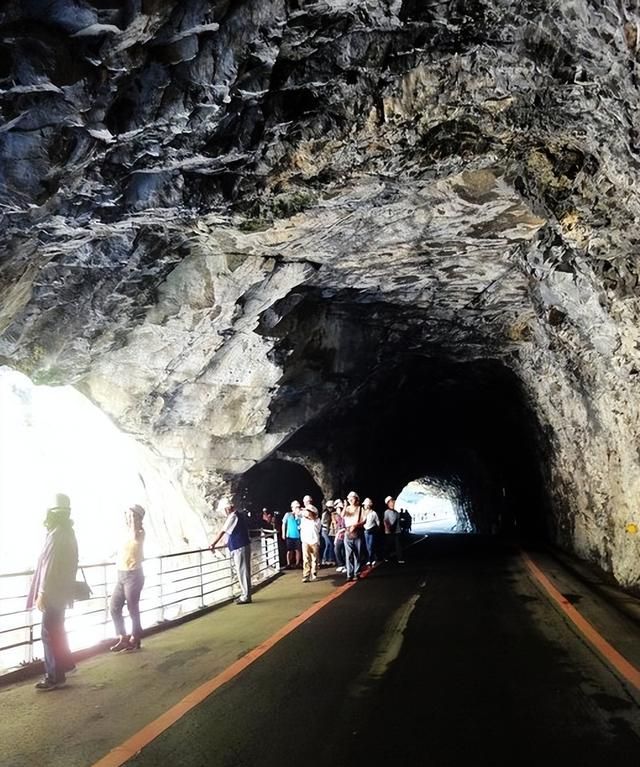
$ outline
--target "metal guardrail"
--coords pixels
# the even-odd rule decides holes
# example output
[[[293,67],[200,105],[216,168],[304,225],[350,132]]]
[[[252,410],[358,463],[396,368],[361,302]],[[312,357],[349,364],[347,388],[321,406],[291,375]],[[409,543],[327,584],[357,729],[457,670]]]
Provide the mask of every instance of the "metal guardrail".
[[[227,550],[195,549],[144,559],[145,582],[140,601],[141,620],[144,628],[172,621],[229,600],[239,594],[237,580],[234,575],[232,561]],[[0,574],[0,676],[42,658],[43,652],[40,636],[40,611],[26,609],[26,601],[33,570],[14,573]],[[117,570],[114,562],[81,565],[93,594],[88,600],[75,603],[67,612],[65,625],[71,650],[75,651],[88,648],[114,636],[108,601],[117,581]],[[280,570],[277,538],[273,532],[263,530],[251,542],[251,568],[252,584],[257,584],[275,575]]]

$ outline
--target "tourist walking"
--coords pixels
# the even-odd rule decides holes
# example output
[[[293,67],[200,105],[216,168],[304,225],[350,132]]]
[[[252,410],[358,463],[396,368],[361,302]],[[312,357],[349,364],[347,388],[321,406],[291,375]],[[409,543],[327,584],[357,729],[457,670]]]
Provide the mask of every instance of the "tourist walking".
[[[391,496],[385,497],[386,508],[384,514],[383,521],[385,533],[385,558],[388,559],[394,551],[398,564],[404,564],[400,534],[400,519],[399,514],[395,509],[395,499]]]
[[[362,551],[364,544],[364,524],[365,514],[358,495],[355,491],[351,491],[347,497],[348,504],[343,513],[343,519],[346,531],[344,540],[345,544],[346,576],[349,581],[359,580],[362,563]]]
[[[343,502],[338,498],[334,503],[334,511],[332,514],[332,522],[335,533],[334,538],[334,549],[336,565],[336,572],[341,573],[346,572],[345,546],[344,541],[346,532],[342,515],[343,507]]]
[[[144,583],[144,574],[142,566],[144,556],[143,549],[145,537],[143,522],[145,511],[143,507],[135,504],[124,512],[126,532],[118,555],[117,566],[117,582],[110,601],[110,610],[117,637],[116,643],[109,649],[114,652],[138,650],[141,645],[142,632],[139,606],[141,593]],[[131,622],[131,633],[127,635],[123,613],[125,602]]]
[[[298,500],[291,501],[291,510],[284,515],[282,522],[282,536],[285,542],[287,562],[287,569],[291,569],[299,567],[301,563],[300,519],[301,513],[301,506]]]
[[[317,581],[317,576],[320,542],[320,534],[321,524],[314,506],[309,502],[302,511],[300,519],[300,537],[302,549],[303,567],[303,573],[302,582]]]
[[[222,537],[226,536],[227,546],[231,555],[240,588],[240,596],[236,600],[236,604],[243,605],[251,603],[251,555],[249,530],[247,521],[243,514],[237,511],[229,498],[222,498],[218,505],[218,512],[227,514],[226,519],[222,528],[217,534],[210,545],[210,549],[213,553]]]
[[[362,505],[365,513],[364,530],[365,543],[367,551],[367,565],[376,565],[378,532],[379,531],[380,521],[378,514],[373,508],[373,501],[369,498],[365,498]]]
[[[51,691],[64,686],[66,682],[66,673],[74,667],[64,626],[66,608],[73,603],[75,579],[78,563],[78,546],[71,519],[70,498],[64,494],[56,494],[54,504],[47,509],[44,525],[47,531],[46,539],[33,576],[27,600],[27,609],[37,608],[42,613],[41,636],[44,652],[45,677],[34,686],[40,691]]]
[[[321,519],[321,534],[323,544],[321,562],[322,565],[331,565],[335,563],[334,539],[335,539],[335,526],[332,519],[334,510],[334,504],[333,500],[326,500],[325,507]]]

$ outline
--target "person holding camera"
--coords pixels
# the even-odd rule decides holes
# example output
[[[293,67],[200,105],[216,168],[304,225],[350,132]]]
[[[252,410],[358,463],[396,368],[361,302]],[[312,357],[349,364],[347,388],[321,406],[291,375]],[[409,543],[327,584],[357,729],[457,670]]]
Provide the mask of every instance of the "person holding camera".
[[[109,649],[114,652],[140,650],[142,633],[139,604],[141,593],[145,581],[142,563],[144,558],[143,547],[145,536],[143,525],[145,510],[139,505],[133,505],[125,513],[126,534],[119,553],[117,565],[117,582],[110,603],[110,610],[117,637],[116,643]],[[123,612],[125,602],[131,619],[131,634],[126,634]]]

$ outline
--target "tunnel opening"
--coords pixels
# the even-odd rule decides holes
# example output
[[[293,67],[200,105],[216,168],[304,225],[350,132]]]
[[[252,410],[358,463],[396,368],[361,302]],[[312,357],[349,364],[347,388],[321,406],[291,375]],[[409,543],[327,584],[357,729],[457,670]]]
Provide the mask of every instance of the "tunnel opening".
[[[460,361],[447,354],[425,355],[405,353],[401,340],[376,358],[383,361],[373,366],[368,361],[366,339],[358,350],[350,341],[349,330],[361,308],[356,306],[352,317],[330,317],[321,309],[325,330],[310,331],[309,306],[305,307],[303,347],[306,359],[328,358],[331,342],[337,347],[332,356],[334,368],[343,365],[345,356],[351,369],[357,366],[363,371],[355,386],[349,369],[350,388],[325,369],[318,374],[334,385],[333,395],[322,412],[297,431],[279,450],[280,454],[317,455],[324,467],[323,493],[326,498],[343,497],[352,489],[373,499],[376,509],[383,509],[386,495],[396,496],[413,479],[427,476],[436,482],[457,487],[457,505],[466,530],[484,534],[505,534],[535,540],[548,538],[550,505],[545,484],[549,447],[518,375],[500,359],[482,358]],[[273,403],[274,425],[279,427],[300,419],[301,409],[309,409],[308,401],[288,397],[300,377],[308,390],[311,372],[293,354],[283,377],[287,384]],[[346,342],[348,355],[339,347]],[[290,336],[287,344],[295,345]]]
[[[0,369],[0,410],[2,417],[0,436],[0,573],[23,570],[34,565],[45,534],[43,523],[45,511],[56,493],[64,493],[70,497],[81,562],[86,563],[110,561],[118,547],[125,510],[137,502],[147,510],[145,552],[149,556],[207,545],[207,534],[202,521],[188,502],[178,481],[164,461],[129,435],[119,430],[105,414],[74,387],[36,385],[25,375],[3,365]]]
[[[271,457],[255,465],[241,476],[236,492],[242,507],[253,522],[260,520],[261,510],[265,508],[274,513],[276,520],[281,520],[283,515],[289,510],[291,502],[295,499],[301,501],[305,495],[311,495],[319,509],[323,499],[323,494],[321,489],[305,466],[293,460]]]
[[[422,477],[413,480],[403,487],[396,500],[396,508],[402,511],[406,510],[410,516],[409,533],[420,535],[427,535],[433,533],[471,533],[473,529],[465,509],[465,501],[459,483],[450,483],[434,480],[428,477]]]

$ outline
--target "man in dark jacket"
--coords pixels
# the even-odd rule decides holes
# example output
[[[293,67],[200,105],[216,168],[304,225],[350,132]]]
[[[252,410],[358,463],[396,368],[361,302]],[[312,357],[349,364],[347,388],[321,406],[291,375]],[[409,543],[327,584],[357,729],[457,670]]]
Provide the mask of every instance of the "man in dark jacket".
[[[73,665],[70,655],[64,625],[66,608],[72,603],[78,560],[78,547],[70,515],[70,501],[67,495],[57,493],[54,505],[48,508],[44,524],[48,532],[32,581],[26,609],[35,607],[42,612],[41,638],[44,650],[45,678],[36,684],[36,689],[44,692],[65,686],[66,673]]]

